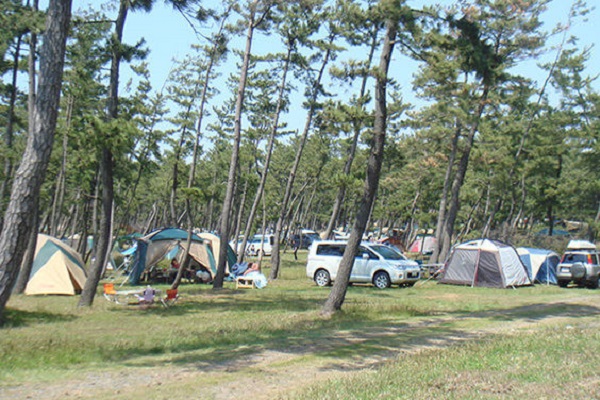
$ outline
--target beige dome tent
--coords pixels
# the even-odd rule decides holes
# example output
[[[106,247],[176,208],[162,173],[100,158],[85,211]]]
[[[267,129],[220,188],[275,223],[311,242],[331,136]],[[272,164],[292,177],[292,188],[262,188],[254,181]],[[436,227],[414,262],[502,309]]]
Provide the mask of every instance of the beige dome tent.
[[[81,257],[75,250],[59,240],[50,236],[43,234],[38,235],[33,264],[28,283],[24,293],[27,295],[42,295],[46,294],[67,295],[74,295],[81,292],[87,279],[83,261]]]

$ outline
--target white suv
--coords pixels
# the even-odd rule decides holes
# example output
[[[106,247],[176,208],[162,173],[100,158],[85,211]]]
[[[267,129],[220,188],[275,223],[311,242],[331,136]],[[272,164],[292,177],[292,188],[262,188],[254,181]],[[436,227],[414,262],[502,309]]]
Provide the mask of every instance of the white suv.
[[[558,285],[566,288],[571,281],[578,285],[583,285],[594,289],[599,287],[600,267],[600,252],[596,250],[596,246],[592,243],[580,240],[572,240],[567,247],[567,251],[564,254],[560,263],[558,264],[556,272]]]
[[[408,259],[401,253],[393,247],[379,244],[365,242],[360,245],[351,273],[350,283],[371,283],[382,289],[394,284],[401,286],[413,286],[420,278],[420,268],[417,262]],[[318,286],[328,286],[336,279],[340,262],[347,245],[345,241],[327,241],[314,242],[309,251],[306,269],[307,276],[315,281]]]

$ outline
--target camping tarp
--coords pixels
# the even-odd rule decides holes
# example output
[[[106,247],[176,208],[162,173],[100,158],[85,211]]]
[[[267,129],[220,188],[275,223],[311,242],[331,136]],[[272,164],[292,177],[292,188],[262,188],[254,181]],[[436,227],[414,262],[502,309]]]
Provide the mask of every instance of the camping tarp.
[[[135,254],[135,258],[129,278],[129,282],[134,285],[138,284],[142,273],[146,270],[154,266],[169,253],[177,247],[180,249],[179,254],[183,254],[183,250],[187,240],[188,234],[185,230],[174,228],[167,228],[155,231],[141,238],[137,239],[137,250]],[[192,234],[192,240],[189,252],[189,256],[208,271],[216,271],[215,261],[212,252],[204,239],[195,234]]]
[[[42,234],[38,234],[33,264],[28,283],[24,292],[27,295],[41,295],[46,294],[69,295],[74,295],[81,292],[87,279],[83,261],[80,255],[72,248],[63,242],[50,236]]]
[[[498,287],[503,288],[527,285],[531,285],[531,281],[528,276],[526,268],[521,261],[514,247],[508,245],[496,240],[480,239],[467,242],[454,247],[446,264],[440,283],[488,287]]]
[[[557,284],[556,273],[556,267],[560,261],[560,258],[558,254],[549,250],[541,249],[519,247],[517,251],[523,263],[526,267],[529,274],[530,279],[535,282],[550,284]]]

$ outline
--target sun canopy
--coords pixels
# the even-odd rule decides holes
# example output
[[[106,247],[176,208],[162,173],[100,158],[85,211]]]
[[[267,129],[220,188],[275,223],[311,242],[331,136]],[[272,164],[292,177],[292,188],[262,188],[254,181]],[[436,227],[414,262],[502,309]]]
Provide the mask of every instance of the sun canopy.
[[[531,285],[531,281],[528,276],[526,268],[521,261],[514,247],[508,245],[496,240],[480,239],[464,243],[453,248],[445,268],[444,274],[439,283],[487,287],[496,287],[503,288],[527,285]]]
[[[72,248],[60,240],[44,234],[38,234],[33,264],[28,283],[24,292],[27,295],[74,295],[81,292],[86,282],[86,272],[84,268],[84,263],[80,255]]]

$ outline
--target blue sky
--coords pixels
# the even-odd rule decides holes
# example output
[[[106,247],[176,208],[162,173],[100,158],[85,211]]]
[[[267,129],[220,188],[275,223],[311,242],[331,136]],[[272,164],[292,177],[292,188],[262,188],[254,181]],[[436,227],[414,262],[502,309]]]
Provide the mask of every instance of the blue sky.
[[[161,88],[166,80],[173,65],[173,59],[182,59],[188,52],[191,44],[200,42],[193,30],[182,16],[159,0],[150,13],[130,13],[125,27],[124,40],[131,45],[143,37],[151,51],[146,61],[148,62],[154,88]],[[391,67],[391,72],[402,86],[403,97],[410,102],[416,102],[411,90],[411,79],[418,65],[396,51]],[[587,22],[579,20],[572,28],[572,34],[579,37],[581,45],[594,46],[600,35],[599,12],[596,8],[587,17]],[[562,0],[553,0],[544,16],[544,29],[549,31],[558,23],[565,23],[572,1]],[[265,52],[277,45],[274,38],[257,36],[252,50],[258,54]],[[529,63],[520,67],[518,72],[541,82],[546,76],[536,68],[535,63]],[[600,49],[593,47],[587,73],[593,75],[600,74]],[[296,110],[292,109],[293,117],[288,116],[283,119],[298,129],[304,121],[304,111],[298,107]],[[454,3],[449,0],[409,0],[408,4],[415,8],[439,3],[448,5]],[[122,83],[126,82],[132,75],[128,66],[122,66]],[[229,71],[225,67],[224,74],[235,73],[233,58],[231,54],[228,61]],[[81,7],[86,8],[90,0],[74,1],[74,10]],[[547,61],[554,58],[554,52],[545,56]],[[599,0],[588,0],[588,4],[594,4]],[[600,84],[596,82],[596,87],[600,91]],[[560,38],[555,38],[555,43]]]

